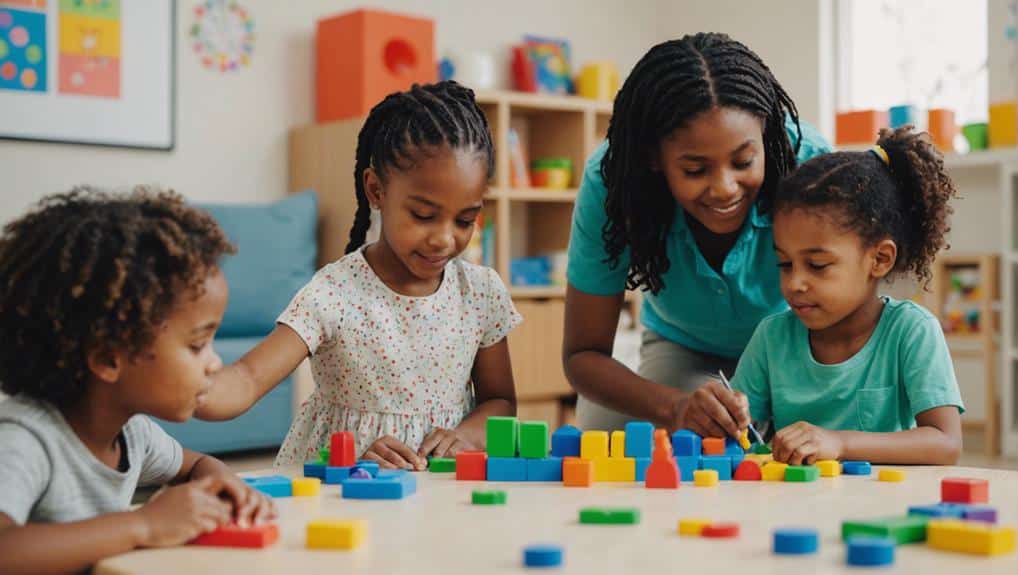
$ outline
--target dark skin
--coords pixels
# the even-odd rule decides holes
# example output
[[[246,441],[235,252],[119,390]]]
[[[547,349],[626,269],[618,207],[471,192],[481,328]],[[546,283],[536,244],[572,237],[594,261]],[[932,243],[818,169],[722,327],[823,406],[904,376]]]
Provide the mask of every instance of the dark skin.
[[[700,252],[715,270],[719,269],[736,241],[758,195],[765,173],[762,119],[736,108],[714,108],[700,114],[661,142],[651,168],[663,173],[672,194],[683,210]],[[642,378],[611,357],[615,334],[624,294],[601,296],[587,294],[569,284],[566,297],[563,361],[567,377],[578,392],[602,405],[670,430],[689,428],[705,436],[736,435],[749,424],[749,416],[743,416],[746,399],[744,395],[727,391],[720,383],[704,385],[691,394]]]
[[[184,449],[182,465],[170,487],[162,489],[138,510],[113,513],[71,523],[30,523],[22,526],[0,512],[0,572],[41,574],[77,572],[101,560],[140,547],[177,546],[232,520],[243,526],[264,521],[276,515],[273,502],[245,484],[215,458]],[[204,398],[211,376],[222,364],[210,345],[225,308],[227,289],[223,275],[216,269],[206,280],[203,293],[180,306],[167,318],[151,347],[134,358],[119,350],[95,349],[87,356],[91,377],[84,399],[62,412],[66,420],[93,457],[117,471],[123,454],[118,436],[130,417],[142,413],[174,421],[186,421]],[[54,553],[53,541],[60,541],[60,553]]]
[[[447,262],[462,252],[469,244],[487,187],[487,169],[483,158],[471,153],[442,147],[426,149],[415,155],[416,164],[406,170],[391,169],[383,176],[370,168],[364,172],[365,192],[372,207],[382,212],[381,239],[365,248],[364,257],[378,277],[394,292],[413,297],[430,296],[440,287]],[[515,391],[507,342],[504,337],[499,343],[477,350],[471,374],[477,406],[453,429],[434,428],[416,451],[391,435],[378,438],[362,455],[363,459],[378,461],[381,467],[426,470],[428,456],[449,457],[466,450],[483,450],[485,446],[485,426],[488,416],[515,415]],[[199,417],[212,420],[229,419],[240,415],[296,368],[309,354],[308,348],[292,328],[278,324],[270,335],[242,358],[217,374],[207,402],[199,411]]]

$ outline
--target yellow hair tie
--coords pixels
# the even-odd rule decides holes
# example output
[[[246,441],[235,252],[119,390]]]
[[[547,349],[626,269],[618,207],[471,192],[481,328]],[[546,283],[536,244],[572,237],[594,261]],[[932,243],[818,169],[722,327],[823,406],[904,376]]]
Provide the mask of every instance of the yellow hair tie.
[[[890,168],[890,162],[889,157],[886,151],[879,145],[875,145],[869,150],[876,155]]]

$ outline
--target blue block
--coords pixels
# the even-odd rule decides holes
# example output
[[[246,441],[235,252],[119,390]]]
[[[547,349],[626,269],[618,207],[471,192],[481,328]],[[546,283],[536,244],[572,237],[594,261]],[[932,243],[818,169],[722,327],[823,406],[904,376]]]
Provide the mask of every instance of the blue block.
[[[697,456],[675,457],[675,459],[680,471],[680,477],[681,481],[693,481],[695,470],[699,469],[699,461],[700,457],[698,454]]]
[[[728,456],[731,461],[731,467],[733,475],[735,471],[745,458],[745,454],[743,453],[741,454],[735,454]]]
[[[819,539],[817,530],[813,529],[778,529],[774,531],[773,546],[772,550],[775,554],[792,555],[800,555],[816,553],[819,546]]]
[[[381,479],[388,479],[400,477],[411,474],[410,472],[404,469],[382,469],[377,472],[376,478]]]
[[[633,421],[627,423],[624,428],[625,436],[625,457],[638,458],[650,458],[652,454],[654,426],[650,423],[645,421]]]
[[[318,478],[324,481],[326,464],[315,462],[308,462],[304,464],[304,476],[309,477]]]
[[[249,484],[252,488],[272,497],[292,497],[292,482],[289,477],[278,475],[267,476],[246,478],[243,480]]]
[[[673,452],[674,457],[689,457],[702,455],[702,438],[692,430],[682,429],[673,433],[671,437]]]
[[[487,457],[487,481],[527,481],[527,464],[525,459],[519,458]]]
[[[562,563],[563,550],[560,546],[552,545],[532,545],[524,548],[524,565],[527,567],[551,567],[560,566]]]
[[[842,464],[842,473],[845,475],[871,475],[871,466],[869,462],[863,461],[844,461]]]
[[[719,481],[731,480],[732,476],[732,464],[730,456],[722,455],[717,455],[713,456],[701,456],[699,462],[699,469],[712,469],[717,471]]]
[[[340,484],[349,477],[352,467],[348,467],[326,466],[324,472],[323,483],[331,485],[334,484]]]
[[[847,564],[857,566],[877,566],[893,564],[895,553],[895,541],[887,537],[867,537],[857,536],[850,538],[846,541],[847,549]]]
[[[736,439],[731,437],[725,437],[725,455],[744,455],[746,450],[743,450]]]
[[[652,460],[651,458],[636,458],[636,467],[635,480],[639,482],[644,482],[646,478],[646,471],[650,464]]]
[[[901,105],[889,107],[889,126],[893,129],[908,124],[917,125],[917,111],[915,107],[910,105]]]
[[[416,492],[417,484],[416,478],[411,473],[380,478],[364,479],[350,478],[343,482],[342,491],[343,498],[358,499],[402,499]]]
[[[370,461],[365,460],[361,461],[357,461],[354,467],[357,467],[365,470],[369,473],[374,477],[378,475],[380,468],[379,464],[374,461]]]
[[[570,425],[566,425],[556,430],[551,437],[551,455],[555,457],[566,457],[571,456],[578,457],[580,453],[581,438],[582,432],[577,428]]]
[[[562,482],[562,459],[557,457],[549,457],[538,459],[526,459],[526,481],[533,481]]]
[[[908,507],[908,515],[918,515],[930,517],[935,517],[962,518],[963,513],[961,508],[952,505],[938,504],[931,504],[933,505],[913,506]]]

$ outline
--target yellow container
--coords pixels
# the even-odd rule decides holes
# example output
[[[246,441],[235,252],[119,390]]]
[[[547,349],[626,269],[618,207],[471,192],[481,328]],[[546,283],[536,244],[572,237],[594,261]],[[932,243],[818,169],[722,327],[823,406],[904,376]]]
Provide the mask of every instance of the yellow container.
[[[989,114],[989,148],[1015,147],[1018,143],[1018,101],[1007,101],[990,105]]]
[[[612,101],[619,89],[619,70],[613,62],[594,62],[583,67],[576,81],[577,94],[585,98],[600,100]]]
[[[306,546],[310,549],[335,549],[348,550],[358,548],[364,541],[366,537],[366,523],[362,520],[348,520],[344,521],[332,520],[318,520],[307,523],[306,538]]]

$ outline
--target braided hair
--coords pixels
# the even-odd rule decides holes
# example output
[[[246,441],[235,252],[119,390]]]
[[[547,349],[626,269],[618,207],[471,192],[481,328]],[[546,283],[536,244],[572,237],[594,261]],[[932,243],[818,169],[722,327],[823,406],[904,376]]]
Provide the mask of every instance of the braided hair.
[[[9,395],[21,393],[63,407],[72,405],[83,396],[89,377],[87,355],[97,349],[121,349],[134,357],[152,344],[159,327],[182,297],[200,294],[204,282],[222,255],[236,251],[210,215],[185,204],[182,198],[174,192],[138,187],[126,194],[108,194],[84,186],[42,199],[29,213],[7,224],[0,235],[0,388]]]
[[[461,149],[483,155],[487,165],[489,180],[494,168],[493,146],[487,119],[476,103],[473,91],[453,81],[445,81],[434,84],[414,85],[409,91],[392,93],[372,109],[358,135],[354,178],[358,206],[345,253],[349,254],[363,245],[370,225],[370,208],[364,187],[364,171],[372,167],[383,181],[389,169],[406,170],[412,167],[418,154],[428,147],[446,146],[455,150]]]
[[[946,171],[942,157],[926,132],[918,133],[909,125],[892,130],[882,128],[877,144],[887,153],[887,164],[875,151],[839,152],[818,156],[806,162],[780,184],[773,209],[780,211],[798,208],[821,209],[833,216],[842,228],[857,234],[868,246],[888,237],[895,242],[898,252],[893,271],[913,275],[921,284],[928,285],[931,275],[930,266],[937,252],[947,245],[945,235],[950,231],[949,216],[953,211],[948,202],[958,194]]]
[[[759,57],[744,45],[721,33],[698,33],[656,45],[637,63],[616,97],[607,137],[609,145],[599,168],[607,190],[606,205],[607,220],[602,230],[609,266],[618,267],[621,253],[630,248],[630,268],[627,275],[627,289],[641,289],[657,293],[664,287],[662,276],[671,267],[665,249],[665,237],[675,217],[675,200],[662,173],[651,168],[661,141],[675,130],[686,125],[698,115],[715,107],[737,108],[763,119],[763,141],[765,153],[765,175],[758,198],[760,210],[766,211],[781,178],[795,167],[798,142],[801,138],[797,109],[791,99]],[[784,127],[786,113],[796,126],[798,136],[795,148],[790,143]]]

